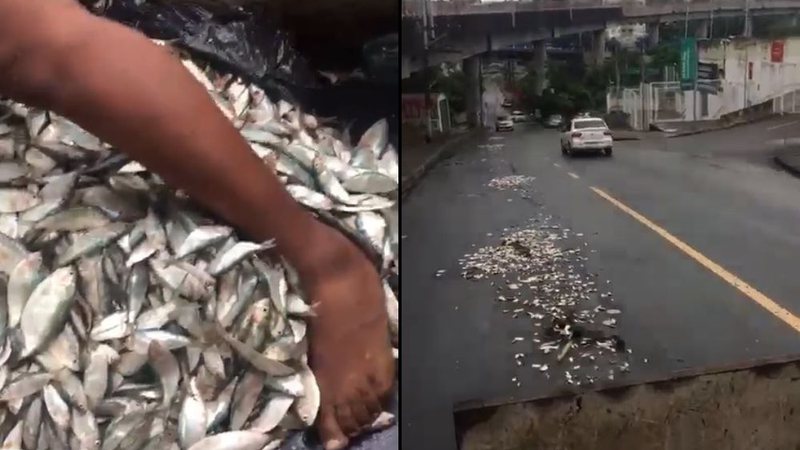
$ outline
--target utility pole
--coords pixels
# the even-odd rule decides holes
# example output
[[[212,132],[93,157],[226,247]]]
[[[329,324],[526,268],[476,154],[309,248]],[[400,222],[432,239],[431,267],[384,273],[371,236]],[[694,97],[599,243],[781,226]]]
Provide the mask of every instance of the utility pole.
[[[426,130],[425,142],[430,142],[432,137],[431,110],[431,96],[430,87],[431,81],[429,63],[429,30],[431,19],[429,15],[429,0],[420,0],[422,7],[422,23],[423,45],[423,72],[424,94],[424,110]]]
[[[750,15],[750,9],[749,0],[745,0],[745,15],[744,30],[743,35],[748,38],[752,36],[752,23]]]
[[[685,0],[685,24],[684,22],[685,33],[684,38],[688,38],[688,32],[689,12],[689,0]]]
[[[715,1],[711,0],[710,17],[709,30],[708,39],[713,39],[713,33],[714,13],[714,2]]]

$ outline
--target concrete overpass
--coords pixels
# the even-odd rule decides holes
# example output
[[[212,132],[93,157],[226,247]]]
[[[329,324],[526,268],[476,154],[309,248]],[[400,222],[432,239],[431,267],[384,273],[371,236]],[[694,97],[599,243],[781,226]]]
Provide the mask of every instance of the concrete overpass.
[[[445,62],[462,61],[467,80],[466,104],[468,121],[477,126],[481,121],[480,54],[504,49],[516,44],[534,42],[533,63],[539,73],[545,73],[547,57],[545,42],[556,37],[592,31],[592,47],[589,60],[599,65],[605,57],[605,29],[611,24],[647,23],[652,42],[657,42],[660,23],[683,20],[700,21],[695,33],[700,37],[708,36],[708,22],[713,18],[745,16],[744,36],[752,34],[752,17],[766,15],[797,15],[800,11],[800,0],[670,0],[547,0],[503,1],[491,3],[476,3],[472,0],[431,0],[429,5],[433,31],[429,45],[428,62],[432,66]],[[420,14],[423,0],[405,0],[403,4],[401,69],[403,79],[422,69],[424,64]],[[541,94],[544,88],[544,77],[540,77],[537,89]]]
[[[610,25],[636,22],[651,24],[657,36],[657,24],[688,19],[694,21],[725,17],[743,16],[747,8],[750,21],[754,16],[800,14],[800,0],[691,0],[687,3],[683,0],[549,0],[511,1],[477,4],[470,4],[455,0],[433,0],[430,5],[436,37],[429,53],[429,61],[432,66],[444,62],[454,62],[519,43],[542,41],[561,36],[594,31],[597,39],[595,49],[596,57],[600,58],[605,45],[600,32]],[[401,65],[403,79],[422,69],[423,64],[419,15],[421,2],[413,0],[403,3],[403,53]]]

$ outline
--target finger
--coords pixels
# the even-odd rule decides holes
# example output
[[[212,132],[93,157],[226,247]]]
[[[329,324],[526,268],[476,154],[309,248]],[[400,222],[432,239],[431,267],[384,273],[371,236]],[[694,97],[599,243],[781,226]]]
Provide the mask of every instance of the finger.
[[[348,444],[348,440],[342,431],[337,421],[335,411],[331,408],[323,408],[320,412],[320,414],[317,427],[325,450],[341,450]]]
[[[363,389],[361,392],[361,398],[370,416],[370,420],[374,420],[382,411],[381,403],[376,394],[370,389]]]
[[[354,418],[358,426],[358,432],[371,424],[372,420],[371,416],[363,401],[361,400],[360,396],[356,396],[350,403],[350,408]]]
[[[349,404],[343,403],[336,406],[336,420],[341,430],[345,435],[350,436],[356,434],[360,431],[360,427],[354,416]]]

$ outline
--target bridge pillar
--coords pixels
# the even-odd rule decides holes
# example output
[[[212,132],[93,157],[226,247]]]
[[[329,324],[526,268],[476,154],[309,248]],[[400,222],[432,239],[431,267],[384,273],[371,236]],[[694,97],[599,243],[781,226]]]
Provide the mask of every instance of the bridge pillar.
[[[699,20],[695,32],[695,37],[698,39],[705,39],[709,38],[709,24],[710,26],[709,20]]]
[[[660,41],[660,30],[659,26],[660,26],[659,22],[656,22],[647,24],[648,44],[651,49],[659,45]]]
[[[547,63],[546,42],[544,41],[539,41],[534,43],[534,68],[536,77],[535,80],[535,91],[536,95],[542,95],[546,86]]]
[[[590,61],[593,66],[600,66],[605,61],[606,55],[606,37],[605,30],[594,31],[593,35]]]
[[[466,80],[466,89],[465,102],[467,117],[467,121],[470,127],[478,127],[481,123],[481,109],[480,74],[480,55],[475,55],[462,61],[462,67]]]

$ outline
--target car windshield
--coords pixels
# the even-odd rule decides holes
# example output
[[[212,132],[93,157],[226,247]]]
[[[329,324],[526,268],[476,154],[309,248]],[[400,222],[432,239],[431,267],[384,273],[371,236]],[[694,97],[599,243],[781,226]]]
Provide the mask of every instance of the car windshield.
[[[577,129],[600,128],[605,128],[606,126],[602,120],[598,119],[591,119],[587,120],[583,120],[575,121],[573,124],[574,129],[579,130]]]
[[[499,120],[501,121],[508,120],[508,116],[499,116],[498,119]]]

